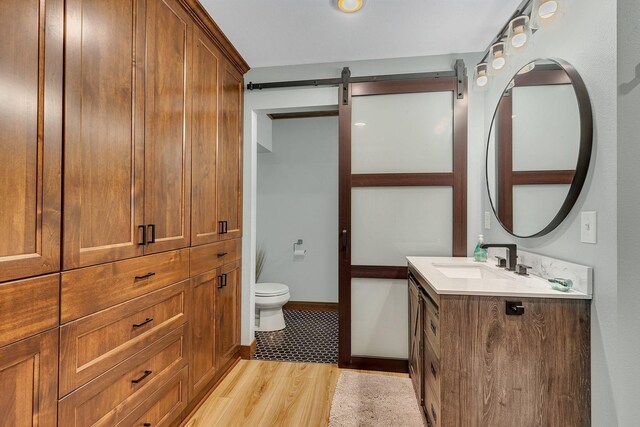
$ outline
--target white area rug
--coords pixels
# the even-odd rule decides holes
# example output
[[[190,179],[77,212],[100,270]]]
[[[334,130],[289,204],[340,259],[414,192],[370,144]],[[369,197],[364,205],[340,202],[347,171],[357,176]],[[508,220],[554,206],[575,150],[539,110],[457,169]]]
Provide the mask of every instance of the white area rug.
[[[332,402],[329,427],[385,427],[389,426],[400,427],[423,427],[423,421],[410,378],[345,371],[341,373]]]

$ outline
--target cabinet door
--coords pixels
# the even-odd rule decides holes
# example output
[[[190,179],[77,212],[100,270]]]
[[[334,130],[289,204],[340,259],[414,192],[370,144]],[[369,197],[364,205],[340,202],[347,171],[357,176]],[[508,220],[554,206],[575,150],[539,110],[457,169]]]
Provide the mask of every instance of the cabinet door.
[[[141,236],[138,227],[143,224],[144,120],[143,86],[144,40],[143,2],[132,0],[66,0],[65,166],[64,177],[65,192],[64,203],[64,268],[69,269],[143,255],[143,248],[138,243]]]
[[[0,282],[59,270],[60,230],[60,184],[62,120],[62,64],[63,2],[59,0],[1,0],[0,5],[0,101],[2,108],[0,119],[0,229]]]
[[[192,305],[191,332],[191,358],[189,367],[190,375],[190,398],[196,397],[214,377],[217,371],[216,344],[216,325],[215,310],[219,292],[222,284],[217,269],[207,273],[202,274],[192,279],[192,294],[193,301]]]
[[[215,305],[216,309],[216,343],[218,368],[224,367],[232,359],[239,349],[240,343],[239,317],[240,291],[241,282],[240,279],[240,263],[236,262],[222,267],[219,271],[222,278],[222,287],[218,289],[217,300]]]
[[[56,425],[57,398],[57,380],[58,330],[54,329],[48,332],[23,340],[11,345],[0,348],[0,393],[3,397],[0,401],[0,426],[35,426],[44,427]]]
[[[145,248],[145,253],[153,253],[189,246],[190,236],[190,114],[191,106],[189,90],[190,26],[190,17],[177,0],[148,0],[146,15],[145,130],[145,220],[148,244]]]
[[[218,103],[219,93],[219,71],[221,64],[221,54],[210,39],[200,30],[194,26],[193,41],[193,64],[191,85],[192,101],[192,168],[192,210],[191,245],[199,245],[214,242],[218,240],[219,225],[218,220],[216,189],[217,181],[216,171],[219,113]]]
[[[233,239],[241,237],[242,229],[242,107],[243,82],[242,77],[227,63],[222,78],[222,113],[221,134],[218,146],[218,184],[217,188],[218,198],[218,221],[224,221],[224,233],[220,235],[221,239]]]
[[[408,286],[409,290],[409,353],[409,373],[413,383],[415,392],[419,402],[422,402],[422,345],[421,341],[422,331],[422,313],[421,300],[418,287],[410,277]]]

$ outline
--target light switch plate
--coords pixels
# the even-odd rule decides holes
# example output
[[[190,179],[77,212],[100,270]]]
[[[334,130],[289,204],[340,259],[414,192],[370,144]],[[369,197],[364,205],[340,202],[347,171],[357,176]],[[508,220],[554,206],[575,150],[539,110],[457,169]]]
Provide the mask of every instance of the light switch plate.
[[[484,217],[484,228],[487,229],[491,229],[491,216],[490,212],[486,211],[485,210]]]
[[[581,213],[581,242],[586,243],[597,244],[597,212],[593,211],[586,211]]]

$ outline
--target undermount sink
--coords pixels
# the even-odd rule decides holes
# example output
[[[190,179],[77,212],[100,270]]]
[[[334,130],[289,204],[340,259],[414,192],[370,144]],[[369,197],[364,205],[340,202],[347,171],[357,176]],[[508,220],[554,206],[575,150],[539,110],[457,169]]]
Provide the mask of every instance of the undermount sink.
[[[449,278],[456,279],[509,279],[509,276],[501,273],[482,265],[472,265],[450,264],[434,264],[435,268],[444,275]]]

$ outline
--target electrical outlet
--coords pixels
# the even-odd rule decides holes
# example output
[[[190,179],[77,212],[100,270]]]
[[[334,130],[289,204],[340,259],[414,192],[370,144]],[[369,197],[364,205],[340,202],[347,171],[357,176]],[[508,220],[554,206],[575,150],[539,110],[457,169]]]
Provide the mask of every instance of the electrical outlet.
[[[484,228],[487,229],[491,229],[491,213],[487,211],[485,211],[484,216]]]
[[[587,211],[581,213],[581,242],[586,243],[597,244],[597,212],[593,211]]]

